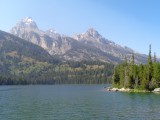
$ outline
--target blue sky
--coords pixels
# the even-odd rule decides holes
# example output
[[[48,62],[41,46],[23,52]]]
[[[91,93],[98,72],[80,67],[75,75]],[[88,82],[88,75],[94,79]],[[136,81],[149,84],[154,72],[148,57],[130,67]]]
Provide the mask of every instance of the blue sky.
[[[5,31],[9,31],[19,20],[28,16],[32,17],[37,24],[40,29],[46,30],[50,28],[54,28],[57,32],[71,36],[76,33],[84,33],[87,29],[92,27],[98,31],[102,36],[110,40],[114,41],[114,42],[123,46],[127,46],[133,49],[138,52],[148,54],[149,43],[152,45],[152,55],[155,51],[158,57],[160,54],[160,6],[160,0],[1,0],[0,9],[0,29]]]

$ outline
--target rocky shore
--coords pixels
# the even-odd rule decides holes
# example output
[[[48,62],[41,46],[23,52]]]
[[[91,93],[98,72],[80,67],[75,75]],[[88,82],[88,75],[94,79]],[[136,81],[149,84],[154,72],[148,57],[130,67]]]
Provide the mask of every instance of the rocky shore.
[[[160,88],[156,88],[152,91],[142,90],[135,89],[123,88],[113,88],[109,87],[105,89],[108,91],[117,92],[149,92],[160,93]]]
[[[131,90],[129,88],[125,89],[127,88],[119,88],[121,89],[117,88],[112,88],[108,87],[107,90],[108,91],[113,91],[118,92],[116,91],[125,92],[129,92]]]

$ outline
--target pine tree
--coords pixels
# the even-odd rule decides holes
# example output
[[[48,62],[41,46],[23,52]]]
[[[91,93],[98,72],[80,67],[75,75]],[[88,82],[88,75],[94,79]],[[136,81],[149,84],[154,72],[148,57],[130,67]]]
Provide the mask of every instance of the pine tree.
[[[156,83],[156,87],[159,87],[160,83],[160,64],[157,62],[156,61],[153,65],[153,79],[152,80]]]
[[[128,80],[128,87],[130,88],[134,88],[135,79],[134,76],[134,53],[132,53],[131,61],[130,66],[130,68]]]
[[[138,74],[139,70],[138,72],[138,66],[136,65],[134,65],[134,79],[135,83],[134,88],[137,88],[139,85],[139,81]]]
[[[124,61],[124,66],[127,66],[128,64],[126,55]]]
[[[125,67],[124,68],[124,78],[125,76],[124,81],[124,87],[127,88],[129,83],[128,79],[129,81],[128,77],[129,79],[129,73],[128,66],[127,66]]]
[[[145,67],[144,65],[143,76],[141,84],[142,89],[149,90],[149,79],[148,72],[149,74],[148,70],[148,66],[146,65]]]
[[[124,68],[124,87],[127,88],[129,83],[128,79],[129,81],[129,68],[128,70],[129,65],[128,67],[127,57],[125,55]]]
[[[124,77],[125,79],[124,75],[125,77],[124,66],[122,65],[120,65],[120,70],[119,68],[120,76],[120,87],[124,87]]]
[[[141,63],[138,68],[138,75],[139,81],[139,85],[141,85],[143,77],[143,75],[144,67]]]
[[[148,72],[149,77],[149,81],[151,81],[153,72],[153,67],[152,62],[151,49],[151,45],[149,45],[149,49],[148,62],[148,70],[149,74]]]
[[[116,66],[114,70],[113,81],[113,86],[115,87],[119,87],[120,81],[119,67],[118,65],[117,68]]]
[[[131,61],[131,65],[134,65],[135,64],[134,57],[134,53],[132,53]]]
[[[156,58],[157,60],[156,56],[156,53],[154,53],[154,63],[157,62]]]

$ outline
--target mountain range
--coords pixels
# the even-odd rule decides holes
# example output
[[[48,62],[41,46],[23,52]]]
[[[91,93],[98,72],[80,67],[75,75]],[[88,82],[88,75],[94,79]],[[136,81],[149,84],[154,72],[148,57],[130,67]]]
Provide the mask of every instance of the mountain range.
[[[63,61],[84,61],[82,60],[90,61],[90,60],[94,61],[98,61],[110,63],[119,63],[124,60],[125,56],[126,56],[129,60],[133,52],[135,55],[135,62],[138,63],[145,63],[147,59],[147,55],[136,53],[131,49],[127,47],[123,47],[105,38],[99,34],[96,30],[92,28],[88,29],[85,33],[81,34],[74,35],[73,37],[69,37],[58,33],[55,30],[51,29],[44,31],[39,29],[35,21],[30,17],[26,17],[18,22],[11,30],[10,33],[32,43],[37,45],[41,47],[48,52],[51,56],[55,56],[59,58]]]

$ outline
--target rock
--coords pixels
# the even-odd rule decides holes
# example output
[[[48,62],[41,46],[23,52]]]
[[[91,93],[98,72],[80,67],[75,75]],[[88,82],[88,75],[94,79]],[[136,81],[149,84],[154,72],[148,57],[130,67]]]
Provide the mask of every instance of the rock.
[[[119,91],[119,89],[117,88],[112,88],[112,91]]]
[[[125,91],[125,88],[121,88],[121,89],[118,90],[120,91]]]
[[[108,91],[113,91],[118,92],[116,91],[125,92],[129,92],[131,90],[128,88],[119,88],[121,89],[116,88],[112,88],[108,87],[107,90]]]
[[[117,88],[112,88],[108,87],[107,90],[108,91],[119,91],[119,89]]]
[[[156,88],[152,91],[155,92],[160,92],[160,88]]]

